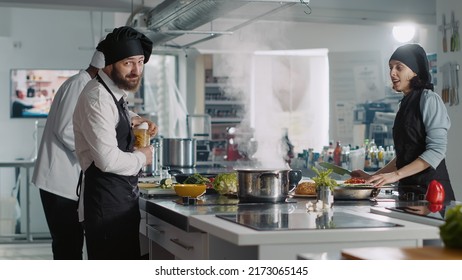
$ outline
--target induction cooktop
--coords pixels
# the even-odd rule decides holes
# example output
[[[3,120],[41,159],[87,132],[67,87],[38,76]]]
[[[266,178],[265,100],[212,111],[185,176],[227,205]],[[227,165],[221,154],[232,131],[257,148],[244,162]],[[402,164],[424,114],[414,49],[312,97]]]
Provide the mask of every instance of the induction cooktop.
[[[185,206],[203,206],[226,205],[253,205],[257,204],[261,205],[262,204],[269,205],[278,204],[297,203],[295,199],[288,198],[284,201],[275,203],[265,202],[258,202],[248,203],[240,202],[237,196],[225,196],[209,195],[205,195],[198,198],[185,197],[181,197],[172,201],[178,204]]]
[[[215,215],[222,219],[260,231],[295,230],[316,230],[331,229],[366,228],[379,228],[402,227],[402,225],[388,222],[384,222],[364,217],[343,212],[328,211],[324,212],[289,213],[262,213],[253,211],[234,214]]]
[[[448,206],[442,204],[442,208],[436,209],[433,208],[428,205],[408,205],[410,206],[390,207],[386,207],[386,209],[396,212],[419,216],[427,218],[432,219],[443,221],[444,221],[444,214]]]
[[[377,206],[371,207],[371,213],[378,214],[407,221],[420,223],[428,225],[437,226],[444,224],[446,211],[456,205],[456,203],[449,203],[441,205],[432,205],[425,201],[416,201],[409,203],[398,203],[398,205],[391,207],[383,207]]]

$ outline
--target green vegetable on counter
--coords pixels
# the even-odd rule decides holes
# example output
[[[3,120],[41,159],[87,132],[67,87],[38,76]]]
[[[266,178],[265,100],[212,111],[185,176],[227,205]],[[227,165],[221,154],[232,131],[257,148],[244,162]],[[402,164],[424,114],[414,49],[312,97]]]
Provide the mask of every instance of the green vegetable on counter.
[[[171,189],[173,186],[173,180],[170,178],[165,178],[161,180],[159,184],[161,185],[159,187],[163,189]]]
[[[318,170],[318,169],[314,166],[310,168],[318,175],[316,176],[311,178],[316,184],[317,188],[324,186],[328,187],[333,191],[335,187],[337,184],[336,180],[330,178],[330,174],[334,171],[331,169],[327,169],[323,171]]]
[[[221,173],[216,176],[214,181],[213,182],[213,188],[220,194],[236,194],[238,190],[238,180],[237,173]]]
[[[207,185],[211,183],[211,181],[207,178],[197,173],[195,173],[185,179],[184,184],[202,184]]]
[[[446,212],[445,219],[445,223],[440,226],[440,236],[444,243],[445,247],[449,248],[462,249],[462,206],[460,204],[450,208]]]

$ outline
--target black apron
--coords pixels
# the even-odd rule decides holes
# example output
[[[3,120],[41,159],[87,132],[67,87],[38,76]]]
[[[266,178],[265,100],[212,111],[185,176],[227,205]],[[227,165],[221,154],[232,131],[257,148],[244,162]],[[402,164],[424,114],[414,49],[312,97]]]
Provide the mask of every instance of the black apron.
[[[139,231],[140,217],[138,197],[139,199],[138,176],[124,176],[101,171],[93,162],[85,172],[84,209],[84,223],[86,238],[88,255],[89,259],[140,259]],[[118,108],[119,116],[119,122],[116,128],[117,139],[119,149],[125,152],[132,152],[134,145],[134,137],[124,100],[117,101],[113,94],[101,78],[97,76],[98,81],[102,84],[111,95]]]
[[[394,122],[393,131],[393,136],[396,153],[396,167],[399,169],[410,163],[419,157],[426,150],[426,133],[420,108],[420,100],[423,93],[418,91],[415,91],[405,96],[402,100]],[[415,195],[416,199],[425,195],[428,185],[431,180],[437,180],[444,186],[445,192],[445,201],[455,200],[455,198],[444,159],[443,159],[436,169],[430,167],[418,173],[400,180],[399,184],[400,193],[404,197],[407,193]]]

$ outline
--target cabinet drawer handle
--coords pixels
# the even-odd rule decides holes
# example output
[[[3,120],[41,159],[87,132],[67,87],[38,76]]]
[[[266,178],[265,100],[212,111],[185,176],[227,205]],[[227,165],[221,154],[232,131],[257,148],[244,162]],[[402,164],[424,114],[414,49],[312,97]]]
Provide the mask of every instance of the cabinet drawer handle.
[[[147,227],[151,228],[151,229],[156,231],[162,234],[163,234],[166,232],[159,227],[160,226],[154,225],[148,225],[150,224],[146,225]]]
[[[192,250],[195,248],[192,246],[186,245],[180,242],[180,240],[176,238],[177,239],[170,239],[170,241],[174,243],[187,250],[188,251]]]

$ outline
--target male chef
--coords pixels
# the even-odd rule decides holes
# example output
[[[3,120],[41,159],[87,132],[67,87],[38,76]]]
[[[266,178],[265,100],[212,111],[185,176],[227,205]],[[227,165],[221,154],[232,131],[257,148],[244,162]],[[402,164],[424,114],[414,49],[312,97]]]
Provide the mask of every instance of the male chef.
[[[131,128],[143,122],[148,122],[150,136],[157,134],[157,126],[150,121],[142,118],[127,109],[127,95],[135,92],[139,89],[144,66],[150,58],[153,44],[146,36],[130,27],[115,28],[96,48],[103,53],[105,58],[105,67],[99,71],[95,79],[89,82],[80,95],[73,117],[76,151],[84,175],[80,192],[81,201],[79,209],[83,215],[83,222],[89,259],[140,259],[139,230],[140,216],[138,203],[139,193],[137,175],[142,167],[152,162],[152,146],[134,150],[134,136]]]

